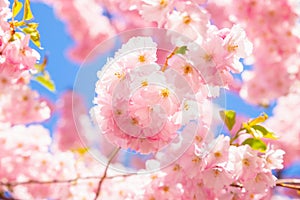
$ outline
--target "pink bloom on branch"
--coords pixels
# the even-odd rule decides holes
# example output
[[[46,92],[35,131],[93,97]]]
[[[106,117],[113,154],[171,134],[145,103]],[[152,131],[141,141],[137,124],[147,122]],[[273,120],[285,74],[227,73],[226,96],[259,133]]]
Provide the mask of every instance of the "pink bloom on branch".
[[[272,170],[273,169],[282,169],[284,167],[283,164],[283,155],[286,153],[283,150],[279,149],[273,150],[275,149],[270,149],[270,150],[266,152],[265,158],[266,160],[265,167]]]
[[[171,89],[166,86],[157,86],[158,83],[165,84],[165,79],[161,74],[160,67],[155,63],[156,59],[156,45],[150,38],[136,37],[129,40],[116,54],[114,60],[111,60],[99,75],[99,80],[96,86],[97,97],[94,102],[98,105],[93,108],[92,112],[96,122],[102,130],[104,135],[113,143],[124,148],[131,148],[142,153],[147,153],[157,151],[170,142],[177,136],[176,130],[181,126],[175,122],[174,115],[180,109],[180,105],[177,100]],[[111,69],[109,64],[114,64]],[[103,73],[104,82],[102,82],[102,75]],[[113,80],[111,83],[109,77]]]
[[[150,22],[154,21],[157,22],[159,28],[160,27],[165,23],[165,22],[170,11],[171,11],[175,8],[173,8],[174,1],[172,0],[143,0],[143,3],[141,7],[140,13],[145,20]]]
[[[248,180],[249,181],[244,182],[244,186],[249,192],[249,193],[253,192],[254,193],[266,194],[266,193],[270,188],[275,186],[276,182],[275,182],[276,180],[275,175],[274,177],[270,171],[266,172],[267,173],[261,172],[257,173],[253,178]]]
[[[206,170],[202,172],[203,174],[202,176],[204,185],[208,188],[214,189],[213,190],[217,193],[218,193],[224,188],[227,186],[229,186],[232,181],[233,181],[233,177],[225,170],[221,167],[214,167],[216,168],[211,168]]]
[[[178,32],[189,38],[193,40],[195,40],[199,37],[203,37],[205,34],[208,28],[209,22],[209,18],[207,12],[203,9],[191,3],[184,3],[180,2],[176,4],[176,6],[177,10],[173,10],[171,14],[169,15],[167,23],[165,24],[165,28]]]
[[[7,122],[13,124],[25,124],[35,122],[40,122],[45,120],[49,118],[51,110],[48,106],[46,101],[41,100],[37,92],[32,90],[25,85],[15,84],[12,86],[10,86],[9,90],[5,91],[0,98],[0,104],[1,106],[0,111],[1,115],[0,120],[2,122]]]
[[[254,150],[248,145],[244,145],[242,146],[237,147],[233,146],[230,146],[230,159],[233,165],[233,168],[234,172],[240,180],[247,182],[247,180],[251,179],[256,176],[256,174],[260,172],[262,170],[263,166],[263,159],[259,157],[258,156],[258,152]]]

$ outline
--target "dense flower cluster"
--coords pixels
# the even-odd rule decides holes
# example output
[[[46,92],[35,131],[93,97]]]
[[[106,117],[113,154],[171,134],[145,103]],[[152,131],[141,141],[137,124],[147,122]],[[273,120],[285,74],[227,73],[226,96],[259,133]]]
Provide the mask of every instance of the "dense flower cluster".
[[[239,58],[247,56],[251,50],[251,45],[246,38],[242,29],[236,26],[231,29],[217,30],[212,26],[213,31],[208,29],[210,36],[203,40],[203,47],[196,44],[187,43],[188,52],[186,58],[176,54],[176,50],[172,52],[165,65],[161,66],[156,63],[157,59],[157,44],[149,37],[136,37],[132,38],[116,53],[114,58],[109,60],[104,68],[98,75],[99,81],[97,82],[96,89],[97,96],[94,102],[97,106],[92,111],[96,124],[98,124],[106,137],[118,146],[125,148],[130,148],[143,153],[156,152],[172,141],[178,135],[176,131],[181,127],[185,125],[192,120],[202,119],[203,115],[203,107],[205,103],[212,95],[208,89],[210,86],[227,87],[231,76],[229,72],[240,72],[242,66],[238,62]]]
[[[208,141],[206,140],[195,142],[195,149],[193,146],[179,159],[175,163],[163,170],[164,175],[156,178],[150,185],[146,192],[146,196],[150,199],[241,199],[261,199],[267,196],[271,189],[275,184],[276,179],[271,172],[272,169],[280,169],[283,167],[282,162],[283,151],[269,149],[264,155],[252,149],[247,145],[238,146],[238,147],[230,145],[230,137],[221,135],[215,139]],[[190,131],[196,127],[190,127]],[[201,131],[197,138],[200,138]],[[166,159],[165,156],[160,159]]]
[[[242,1],[236,0],[231,0],[223,1],[213,0],[208,2],[208,11],[212,14],[212,19],[217,26],[222,27],[229,27],[233,24],[238,23],[242,24],[246,32],[254,46],[253,58],[254,62],[253,70],[245,72],[243,76],[244,83],[240,92],[242,97],[247,101],[257,104],[262,104],[267,105],[270,101],[287,94],[294,81],[299,79],[299,58],[300,52],[299,21],[299,1],[289,0],[290,1],[282,0],[275,1],[269,0],[265,1],[249,0]],[[260,80],[258,84],[257,80]]]
[[[149,28],[143,31],[137,31],[140,35],[121,34],[119,38],[123,45],[99,72],[95,90],[94,107],[89,111],[96,127],[92,127],[82,97],[70,91],[63,94],[53,110],[47,101],[40,98],[38,93],[30,89],[29,82],[42,74],[42,83],[52,89],[51,81],[44,69],[46,61],[38,65],[40,54],[29,46],[29,40],[37,43],[37,24],[31,22],[30,0],[24,0],[23,21],[17,21],[14,15],[21,10],[21,3],[15,0],[13,10],[9,9],[9,0],[1,0],[0,5],[0,199],[94,199],[163,200],[216,199],[283,199],[272,191],[277,179],[272,172],[299,159],[300,130],[295,120],[298,116],[294,109],[299,101],[299,56],[300,52],[297,20],[299,13],[297,1],[215,0],[131,0],[127,1],[119,0],[40,0],[52,6],[58,17],[65,22],[68,31],[75,41],[75,47],[68,52],[72,60],[83,61],[96,45],[125,30],[136,28]],[[217,134],[216,107],[211,101],[219,96],[221,88],[240,90],[240,96],[253,103],[267,104],[272,100],[278,98],[273,117],[265,122],[267,116],[263,115],[249,121],[236,117],[234,111],[220,112],[221,118],[229,131],[230,135]],[[31,123],[41,122],[49,118],[54,110],[61,114],[53,135],[43,126]],[[243,73],[244,84],[239,89],[232,75],[243,71],[242,58],[247,62],[254,63],[253,70]],[[105,48],[97,49],[93,54],[102,53],[117,44],[107,41]],[[126,151],[139,154],[133,160],[120,158]],[[275,135],[262,125],[263,121],[278,134],[279,140],[274,142]],[[133,174],[121,174],[120,170],[124,172],[137,172]],[[158,32],[148,27],[162,28]],[[118,147],[112,152],[111,146]],[[96,159],[106,162],[100,164]],[[104,144],[108,140],[111,144]]]
[[[48,130],[39,125],[32,125],[27,127],[20,125],[7,128],[1,126],[0,135],[0,158],[0,191],[9,191],[14,198],[19,199],[45,199],[49,198],[58,199],[94,199],[97,186],[97,183],[104,170],[104,166],[100,164],[94,159],[87,154],[79,154],[68,151],[59,151],[51,148],[52,140]],[[114,171],[109,174],[116,174]],[[83,177],[91,177],[86,179]]]
[[[298,105],[299,101],[299,84],[295,84],[288,95],[283,97],[279,98],[276,106],[273,111],[274,116],[269,119],[267,123],[268,127],[271,127],[274,132],[278,133],[279,139],[278,141],[275,141],[277,145],[285,151],[286,151],[285,162],[285,166],[287,166],[298,160],[300,155],[300,129],[299,124],[293,120],[298,119],[298,115],[299,113],[294,110]],[[284,113],[290,113],[288,115]],[[288,130],[288,134],[287,131],[285,131]]]
[[[38,52],[28,46],[29,44],[29,35],[25,35],[21,33],[16,33],[13,23],[7,21],[12,17],[12,13],[9,7],[9,1],[6,0],[1,2],[0,22],[0,74],[0,116],[0,123],[19,124],[26,124],[32,122],[39,122],[49,118],[50,116],[50,111],[46,101],[40,99],[38,93],[31,90],[28,86],[31,76],[30,71],[35,70],[35,65],[40,56]]]

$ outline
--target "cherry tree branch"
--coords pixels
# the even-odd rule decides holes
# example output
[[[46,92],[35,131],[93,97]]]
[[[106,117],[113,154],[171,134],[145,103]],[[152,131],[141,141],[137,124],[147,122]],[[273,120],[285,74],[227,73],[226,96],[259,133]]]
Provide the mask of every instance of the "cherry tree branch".
[[[299,190],[300,190],[300,179],[278,179],[276,182],[276,186],[278,186],[292,189]]]
[[[44,181],[32,180],[21,182],[0,182],[0,186],[14,187],[20,185],[40,184],[57,184],[72,183],[78,181],[88,180],[95,179],[101,179],[101,177],[95,176],[89,176],[87,177],[78,177],[73,179],[63,180],[59,180],[53,179],[55,180]],[[132,174],[121,174],[113,176],[107,176],[106,179],[112,179],[116,178],[121,177],[125,178],[129,176],[135,175],[135,173],[130,173]]]
[[[121,177],[125,178],[134,175],[136,175],[136,173],[128,174],[121,174],[113,176],[106,176],[109,166],[113,159],[116,155],[119,150],[118,148],[117,150],[113,152],[111,158],[106,166],[106,169],[103,176],[101,177],[96,176],[82,177],[78,177],[73,179],[65,180],[57,180],[41,181],[33,180],[22,182],[11,182],[7,183],[3,182],[0,182],[0,186],[13,187],[20,185],[41,184],[57,184],[70,183],[74,182],[79,181],[94,179],[100,179],[97,189],[97,191],[95,199],[96,199],[100,196],[101,186],[105,178],[106,179],[112,179],[116,178]],[[281,187],[283,187],[291,189],[300,190],[300,179],[278,179],[276,182],[276,186]],[[7,200],[20,200],[12,197],[5,197],[0,191],[0,199]],[[231,184],[232,187],[243,187],[243,186],[236,184]]]
[[[95,200],[99,197],[101,190],[102,185],[104,181],[107,176],[107,172],[110,165],[113,160],[121,148],[119,147],[120,148],[116,148],[112,153],[109,159],[105,169],[104,173],[99,182],[98,185],[96,192],[96,194],[94,200]]]

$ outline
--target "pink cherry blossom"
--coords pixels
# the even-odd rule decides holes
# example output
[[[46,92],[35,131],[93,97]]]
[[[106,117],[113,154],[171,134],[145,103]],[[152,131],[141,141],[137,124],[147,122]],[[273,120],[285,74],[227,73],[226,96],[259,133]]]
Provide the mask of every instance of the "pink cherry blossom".
[[[145,20],[150,22],[154,21],[158,23],[158,27],[161,27],[165,22],[167,18],[168,13],[173,10],[173,0],[143,0],[143,3],[141,7],[140,13]]]
[[[185,36],[195,41],[198,37],[202,37],[203,34],[205,34],[209,24],[207,12],[203,9],[195,6],[194,4],[188,3],[178,3],[176,6],[177,10],[173,10],[171,14],[169,15],[167,23],[165,24],[165,28],[175,31],[179,32]]]

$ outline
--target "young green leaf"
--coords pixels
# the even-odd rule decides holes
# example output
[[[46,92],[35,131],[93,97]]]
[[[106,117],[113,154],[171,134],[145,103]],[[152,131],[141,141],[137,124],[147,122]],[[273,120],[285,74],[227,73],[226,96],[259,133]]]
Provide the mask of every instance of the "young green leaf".
[[[175,52],[175,54],[182,54],[182,55],[186,54],[187,49],[188,51],[187,46],[183,46],[178,48],[177,48]]]
[[[266,121],[267,117],[268,119],[268,115],[264,113],[261,113],[263,114],[258,117],[252,120],[248,123],[250,127],[251,126],[252,128],[252,126],[263,122]]]
[[[39,24],[37,23],[35,23],[31,22],[33,23],[28,23],[27,25],[28,27],[33,29],[37,29]]]
[[[25,0],[24,10],[23,21],[27,21],[33,19],[33,16],[30,5],[30,0]]]
[[[12,7],[12,11],[13,17],[16,17],[21,10],[23,6],[23,4],[17,0],[14,0],[13,6]]]
[[[35,64],[35,68],[37,71],[37,73],[40,73],[45,71],[45,68],[48,62],[48,60],[47,56],[45,56],[43,62],[39,64]]]
[[[221,118],[225,124],[227,126],[228,130],[232,130],[233,127],[236,121],[236,115],[235,111],[231,110],[224,110],[219,112]]]
[[[55,85],[53,81],[48,77],[44,75],[45,76],[37,76],[34,80],[36,81],[46,88],[52,92],[55,92]]]
[[[276,135],[275,134],[275,133],[269,131],[264,127],[260,125],[253,125],[252,128],[256,131],[260,133],[262,135],[263,135],[264,138],[273,139],[278,139]]]
[[[260,152],[265,152],[267,148],[267,146],[261,139],[255,138],[249,138],[245,140],[242,144],[243,145],[249,145],[252,149],[262,151]]]
[[[30,34],[37,31],[37,30],[30,27],[26,27],[22,29],[23,32],[27,34]]]
[[[14,21],[13,24],[15,27],[24,26],[26,23],[23,21]]]
[[[41,48],[40,37],[40,35],[38,31],[36,29],[34,32],[30,33],[30,38],[33,43],[38,47]]]

